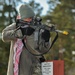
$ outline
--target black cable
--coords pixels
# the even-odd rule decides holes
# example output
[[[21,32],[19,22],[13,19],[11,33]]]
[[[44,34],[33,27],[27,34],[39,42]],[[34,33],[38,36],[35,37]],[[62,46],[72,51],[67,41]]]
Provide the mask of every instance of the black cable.
[[[49,52],[56,40],[57,40],[58,36],[58,32],[56,32],[56,35],[53,41],[52,42],[51,46],[50,47],[47,51],[43,53],[37,54],[32,53],[30,50],[28,50],[25,44],[24,39],[22,39],[22,41],[24,45],[28,52],[35,56],[41,56]]]

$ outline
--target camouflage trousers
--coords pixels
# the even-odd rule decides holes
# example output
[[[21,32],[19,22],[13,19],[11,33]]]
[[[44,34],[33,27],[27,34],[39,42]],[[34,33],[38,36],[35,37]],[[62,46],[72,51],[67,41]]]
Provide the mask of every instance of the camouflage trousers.
[[[42,75],[41,66],[41,64],[39,63],[37,64],[33,64],[32,71],[33,69],[33,71],[32,75]]]

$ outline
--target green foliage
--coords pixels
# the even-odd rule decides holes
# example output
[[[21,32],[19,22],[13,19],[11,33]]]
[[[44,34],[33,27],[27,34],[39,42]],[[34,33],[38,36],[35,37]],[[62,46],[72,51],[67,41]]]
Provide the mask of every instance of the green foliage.
[[[0,34],[5,27],[13,22],[15,22],[16,15],[17,13],[16,8],[13,7],[14,3],[10,4],[10,2],[5,0],[1,6],[0,4]],[[4,43],[0,38],[0,75],[6,75],[8,62],[9,54],[10,51],[8,50],[10,49],[9,46],[10,46],[9,43]],[[0,37],[1,39],[1,35]],[[13,0],[13,1],[14,1],[15,0]]]
[[[0,75],[5,75],[7,71],[8,60],[9,52],[9,43],[6,44],[5,42],[4,44],[2,40],[0,40]]]
[[[58,40],[57,40],[49,53],[45,55],[47,60],[58,60],[58,59],[60,60],[61,59],[59,55],[59,50],[64,49],[65,49],[65,52],[63,52],[63,57],[62,55],[64,62],[65,60],[65,70],[67,74],[67,71],[74,67],[75,67],[75,65],[73,61],[72,62],[72,57],[73,59],[74,55],[72,55],[72,51],[75,51],[75,41],[74,43],[75,35],[75,12],[73,12],[73,9],[75,9],[75,0],[48,0],[48,4],[50,8],[49,9],[48,14],[45,16],[43,16],[44,22],[45,24],[45,20],[50,20],[51,23],[56,25],[57,29],[63,30],[67,30],[69,33],[69,35],[64,35],[59,33],[59,37]],[[0,32],[8,25],[12,23],[13,22],[15,22],[16,18],[16,17],[18,13],[16,9],[17,5],[20,3],[22,3],[22,0],[16,0],[18,1],[12,0],[12,4],[10,1],[10,0],[7,3],[7,0],[5,0],[5,1],[4,5],[0,5],[0,9],[1,7],[0,12]],[[8,43],[3,43],[2,39],[1,41],[0,39],[0,75],[6,75],[8,61],[9,53],[9,48],[10,44]],[[41,16],[42,11],[43,9],[40,5],[40,4],[35,2],[34,0],[30,0],[29,3],[34,9],[34,10],[37,15],[37,16]],[[51,34],[52,39],[54,38],[54,34]]]
[[[48,12],[47,16],[44,17],[45,20],[49,19],[53,25],[54,23],[55,25],[57,28],[57,29],[61,30],[65,30],[69,32],[69,36],[68,34],[67,36],[59,33],[59,38],[58,39],[51,50],[50,54],[49,53],[46,57],[49,59],[51,59],[50,55],[52,54],[53,54],[53,56],[52,60],[54,60],[54,58],[57,54],[57,56],[60,60],[60,57],[58,57],[59,50],[63,49],[64,47],[65,51],[64,53],[63,51],[63,57],[62,55],[64,62],[65,60],[65,71],[67,71],[73,68],[74,67],[75,67],[74,63],[72,59],[74,56],[75,58],[75,56],[72,55],[72,51],[75,51],[75,46],[74,48],[75,44],[74,40],[75,38],[75,24],[74,26],[75,22],[75,1],[73,0],[48,0],[48,5],[49,3],[50,8]]]

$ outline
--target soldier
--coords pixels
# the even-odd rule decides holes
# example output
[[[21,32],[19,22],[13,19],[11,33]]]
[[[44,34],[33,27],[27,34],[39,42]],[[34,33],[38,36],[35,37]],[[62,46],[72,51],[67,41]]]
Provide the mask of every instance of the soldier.
[[[2,39],[4,42],[9,41],[7,42],[11,42],[10,51],[10,53],[8,65],[7,75],[42,75],[41,73],[41,69],[40,65],[41,67],[40,58],[41,60],[42,56],[35,56],[28,51],[27,49],[29,49],[34,48],[35,50],[34,46],[35,42],[34,44],[34,34],[35,30],[32,28],[29,29],[29,30],[27,29],[26,31],[26,27],[24,28],[19,29],[16,31],[14,30],[16,30],[18,26],[18,23],[12,23],[12,24],[6,27],[2,32]],[[34,11],[33,11],[32,7],[26,4],[25,5],[21,5],[19,9],[19,11],[21,19],[22,20],[28,23],[29,24],[32,20],[32,19],[35,15]],[[50,34],[47,35],[49,35],[48,40],[46,38],[42,38],[46,41],[44,42],[48,42],[50,37]],[[28,48],[25,47],[23,43],[24,42],[28,45],[26,45]],[[44,51],[44,47],[41,49],[43,49],[42,51],[38,51],[41,52]],[[45,50],[48,48],[46,46]],[[29,31],[26,33],[27,30]],[[36,52],[38,53],[38,52],[37,50]],[[23,41],[21,40],[24,39]],[[44,62],[44,57],[43,60]]]

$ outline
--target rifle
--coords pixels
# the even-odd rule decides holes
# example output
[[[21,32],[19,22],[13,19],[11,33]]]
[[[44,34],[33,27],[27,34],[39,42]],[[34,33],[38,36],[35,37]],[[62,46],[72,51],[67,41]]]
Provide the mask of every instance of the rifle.
[[[38,32],[40,32],[40,30],[48,30],[50,32],[55,32],[56,33],[55,37],[52,42],[49,49],[46,51],[42,53],[37,52],[37,51],[32,49],[30,50],[26,49],[32,54],[38,56],[45,54],[48,52],[49,52],[49,51],[52,47],[53,45],[56,41],[58,37],[58,33],[61,33],[65,35],[68,35],[68,32],[67,31],[63,31],[56,29],[55,25],[51,24],[51,26],[49,26],[45,24],[42,23],[42,19],[39,17],[34,17],[32,21],[30,22],[29,23],[24,21],[20,19],[18,19],[16,23],[17,29],[15,31],[18,29],[23,28],[23,35],[25,35],[25,36],[30,34],[25,32],[29,29],[26,30],[26,28],[32,28],[32,30],[33,28],[32,33],[36,30]],[[23,39],[22,40],[22,41],[25,47],[27,48],[27,46],[30,47],[26,44],[25,43]],[[41,33],[38,33],[38,37],[40,34]]]

